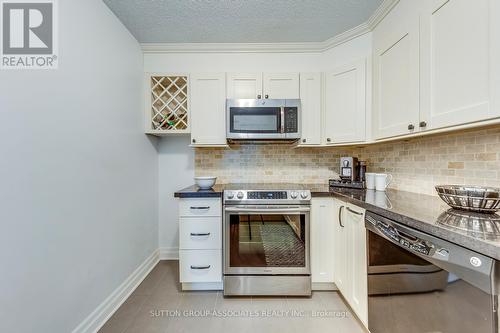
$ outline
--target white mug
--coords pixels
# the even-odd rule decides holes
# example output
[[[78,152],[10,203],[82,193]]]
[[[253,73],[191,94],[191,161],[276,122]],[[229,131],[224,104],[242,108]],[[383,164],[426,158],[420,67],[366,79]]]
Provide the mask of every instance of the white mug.
[[[393,181],[393,176],[389,174],[376,174],[375,177],[375,189],[378,191],[385,191],[390,183]]]
[[[374,190],[375,188],[375,178],[376,174],[374,173],[367,173],[365,174],[366,184],[366,189],[370,190]]]

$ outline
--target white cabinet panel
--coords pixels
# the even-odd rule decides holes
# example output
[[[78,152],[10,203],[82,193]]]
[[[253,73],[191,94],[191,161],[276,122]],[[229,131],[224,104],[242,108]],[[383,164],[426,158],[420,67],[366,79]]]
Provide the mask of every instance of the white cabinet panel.
[[[358,142],[363,142],[366,138],[366,61],[362,60],[353,64],[340,67],[333,71],[325,73],[325,82],[324,137],[324,144],[332,144]]]
[[[348,259],[347,255],[348,251],[348,236],[344,218],[343,216],[345,208],[345,204],[335,199],[334,202],[334,218],[333,222],[335,238],[334,239],[334,254],[333,258],[334,266],[334,282],[341,293],[345,296],[348,292]]]
[[[180,275],[180,283],[205,283],[222,282],[222,250],[180,250],[179,255],[180,267],[179,265]]]
[[[358,207],[351,205],[347,205],[345,212],[345,222],[348,226],[349,239],[348,260],[349,264],[348,279],[350,286],[347,298],[351,306],[361,321],[367,326],[368,310],[367,277],[367,269],[366,232],[364,219],[365,211]]]
[[[220,217],[222,214],[222,202],[220,198],[184,198],[179,200],[179,215],[182,217]]]
[[[322,81],[320,73],[300,73],[300,90],[302,113],[302,120],[301,124],[302,128],[302,132],[300,144],[304,146],[315,145],[321,145],[321,139],[321,81]]]
[[[193,217],[191,218],[180,218],[179,233],[179,248],[182,249],[192,250],[197,249],[222,249],[222,230],[221,217],[209,217],[205,218]]]
[[[311,275],[312,283],[330,283],[334,282],[334,261],[332,257],[335,252],[334,245],[334,238],[335,234],[334,227],[334,221],[335,217],[334,210],[334,200],[331,198],[313,198],[311,204],[311,224],[310,229],[311,249],[310,253],[311,259]]]
[[[226,138],[225,119],[225,109],[226,93],[225,84],[226,80],[224,73],[215,73],[213,74],[193,74],[190,76],[191,100],[191,115],[192,119],[191,128],[191,134],[192,144],[197,145],[223,145],[227,144]]]
[[[263,98],[262,87],[262,73],[227,73],[227,99],[258,99]]]
[[[498,93],[498,86],[495,87],[495,79],[498,85],[498,71],[500,34],[498,23],[500,16],[500,6],[498,0],[480,0],[476,1],[464,0],[426,0],[422,16],[421,33],[421,55],[422,59],[421,78],[422,104],[421,121],[427,122],[427,127],[433,129],[479,121],[500,116],[500,110],[494,107],[493,100]]]
[[[335,234],[334,259],[334,281],[337,287],[363,324],[367,327],[368,309],[367,278],[366,237],[366,231],[364,222],[365,210],[350,204],[335,199],[334,208],[336,217],[334,230]]]
[[[264,98],[275,99],[300,99],[299,77],[299,73],[264,73],[263,78]]]
[[[373,45],[374,50],[373,59],[373,68],[374,92],[373,96],[374,104],[374,134],[377,139],[412,133],[412,127],[417,130],[419,119],[419,17],[418,7],[419,1],[409,0],[401,0],[398,4],[374,30]]]

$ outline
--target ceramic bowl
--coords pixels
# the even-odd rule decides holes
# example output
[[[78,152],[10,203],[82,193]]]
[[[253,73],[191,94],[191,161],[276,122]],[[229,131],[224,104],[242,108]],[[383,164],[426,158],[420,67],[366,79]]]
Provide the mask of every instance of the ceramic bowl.
[[[211,189],[215,184],[216,182],[217,177],[195,177],[195,182],[198,187],[203,190]]]

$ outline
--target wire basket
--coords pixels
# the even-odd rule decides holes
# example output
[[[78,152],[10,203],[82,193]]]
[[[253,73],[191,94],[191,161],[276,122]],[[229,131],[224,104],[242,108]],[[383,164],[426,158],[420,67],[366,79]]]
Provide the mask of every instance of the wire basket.
[[[500,209],[500,189],[498,188],[473,186],[453,185],[440,185],[435,187],[436,190],[441,199],[447,203],[451,208],[484,213],[494,213]]]

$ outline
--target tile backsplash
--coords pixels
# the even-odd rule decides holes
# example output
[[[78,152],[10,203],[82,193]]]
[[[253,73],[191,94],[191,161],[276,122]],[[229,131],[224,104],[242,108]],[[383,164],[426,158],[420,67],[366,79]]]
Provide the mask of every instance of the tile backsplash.
[[[281,145],[249,145],[233,146],[229,149],[197,149],[195,156],[195,174],[199,176],[204,175],[217,175],[219,183],[245,182],[304,183],[327,183],[329,179],[337,177],[339,169],[339,157],[344,156],[355,156],[368,162],[368,172],[387,172],[394,176],[394,182],[389,187],[407,191],[435,195],[434,184],[467,184],[495,186],[500,187],[500,126],[442,134],[359,147],[341,148],[292,148]]]

